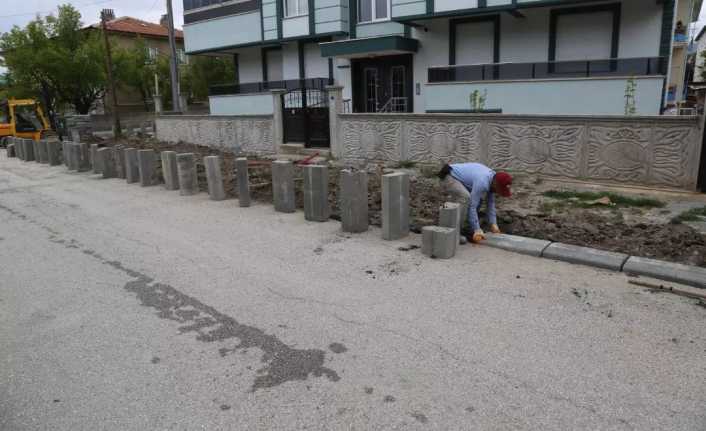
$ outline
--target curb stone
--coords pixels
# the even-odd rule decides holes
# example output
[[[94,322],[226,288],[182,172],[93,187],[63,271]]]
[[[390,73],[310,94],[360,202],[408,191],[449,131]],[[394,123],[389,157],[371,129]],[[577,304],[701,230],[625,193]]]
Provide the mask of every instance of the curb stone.
[[[637,257],[632,256],[628,259],[623,268],[624,273],[647,276],[659,279],[683,284],[699,288],[706,289],[706,268],[662,261],[653,259]]]
[[[543,252],[551,243],[550,241],[505,234],[486,234],[486,239],[483,243],[493,247],[541,258]]]
[[[546,258],[573,263],[581,264],[620,272],[623,266],[630,256],[626,254],[601,250],[592,248],[560,243],[552,243],[543,251],[542,256]]]

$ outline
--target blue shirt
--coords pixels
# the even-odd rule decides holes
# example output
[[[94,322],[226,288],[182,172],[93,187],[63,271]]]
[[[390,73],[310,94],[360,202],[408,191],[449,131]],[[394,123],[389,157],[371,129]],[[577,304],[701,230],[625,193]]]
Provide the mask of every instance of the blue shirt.
[[[463,184],[470,191],[470,202],[468,214],[468,221],[474,231],[481,229],[478,214],[478,210],[484,197],[486,197],[487,213],[488,222],[492,224],[497,224],[494,194],[491,189],[491,186],[496,173],[491,169],[484,165],[479,163],[464,163],[460,164],[451,164],[451,176]]]

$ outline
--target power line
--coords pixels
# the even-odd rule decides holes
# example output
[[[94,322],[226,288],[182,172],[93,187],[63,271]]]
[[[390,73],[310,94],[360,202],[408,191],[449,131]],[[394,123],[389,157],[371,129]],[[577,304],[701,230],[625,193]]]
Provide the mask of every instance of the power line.
[[[56,9],[50,9],[52,10],[38,11],[30,12],[14,14],[6,15],[0,15],[0,19],[5,18],[19,17],[21,16],[49,14],[56,11]],[[79,8],[87,6],[91,6],[100,4],[109,3],[115,0],[100,0],[98,1],[84,4],[76,5],[72,5],[76,8]]]

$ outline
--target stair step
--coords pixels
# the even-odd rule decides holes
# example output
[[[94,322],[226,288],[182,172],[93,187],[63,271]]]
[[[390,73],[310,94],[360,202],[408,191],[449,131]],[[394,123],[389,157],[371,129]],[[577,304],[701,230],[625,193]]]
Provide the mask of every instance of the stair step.
[[[280,148],[280,152],[284,154],[298,154],[305,149],[305,145],[302,143],[293,143],[289,142],[291,143],[286,143],[281,145]]]

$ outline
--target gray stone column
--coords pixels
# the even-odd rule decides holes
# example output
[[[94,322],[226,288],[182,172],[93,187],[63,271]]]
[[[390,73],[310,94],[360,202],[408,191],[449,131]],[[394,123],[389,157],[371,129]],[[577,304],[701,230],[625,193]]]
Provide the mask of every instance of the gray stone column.
[[[32,139],[30,140],[33,146],[34,157],[34,161],[37,163],[40,163],[40,154],[39,141],[36,141]]]
[[[461,204],[449,202],[446,202],[439,210],[439,227],[451,228],[456,230],[456,242],[458,243],[460,240],[461,212]]]
[[[340,187],[339,204],[341,215],[342,230],[345,232],[356,233],[361,233],[367,231],[369,226],[368,183],[368,175],[366,171],[341,170],[340,179]]]
[[[205,167],[207,179],[209,194],[211,200],[219,201],[226,199],[223,182],[223,177],[221,167],[221,161],[219,156],[208,156],[203,158]]]
[[[57,166],[61,164],[60,151],[60,142],[55,140],[51,140],[47,142],[47,148],[48,162],[50,166]]]
[[[334,158],[338,158],[342,157],[343,151],[343,144],[340,140],[338,114],[342,113],[343,107],[342,94],[343,86],[327,86],[326,89],[328,96],[330,138],[330,144],[331,154]]]
[[[122,145],[118,145],[111,148],[113,152],[112,156],[115,162],[116,172],[116,177],[122,179],[126,179],[126,172],[125,163],[124,148]]]
[[[295,212],[296,208],[295,194],[294,173],[294,168],[291,161],[281,161],[280,160],[272,162],[272,178],[273,198],[275,211],[289,213]]]
[[[436,226],[427,226],[422,229],[422,253],[432,258],[445,259],[450,259],[455,255],[458,244],[456,229]]]
[[[151,186],[156,184],[156,180],[155,163],[156,159],[154,150],[149,149],[144,150],[138,150],[138,160],[140,184],[143,187]]]
[[[247,158],[237,158],[235,161],[236,177],[238,188],[239,207],[249,207],[251,203],[249,182],[248,165]]]
[[[61,154],[62,162],[68,169],[69,165],[69,153],[68,146],[70,143],[70,141],[62,141]]]
[[[98,153],[99,148],[98,144],[91,144],[91,162],[94,174],[101,174],[103,169],[102,164],[102,160],[99,158]]]
[[[139,182],[139,166],[138,162],[137,149],[133,148],[128,148],[124,150],[124,159],[125,171],[126,175],[125,177],[128,184]]]
[[[162,97],[160,96],[153,96],[154,104],[155,108],[155,112],[156,114],[160,114],[163,112],[163,108]]]
[[[76,143],[80,143],[80,133],[78,129],[73,129],[70,131],[71,139],[72,141]]]
[[[35,161],[36,154],[35,152],[34,141],[30,139],[23,139],[24,144],[25,160],[26,161]]]
[[[327,166],[311,165],[303,167],[303,191],[305,219],[311,221],[326,222],[330,216],[330,206],[328,196],[328,170]]]
[[[68,158],[68,169],[72,171],[78,171],[80,163],[80,144],[72,142],[67,144]]]
[[[95,160],[101,167],[102,176],[106,179],[115,177],[115,164],[113,158],[113,153],[112,149],[107,147],[103,147],[98,149]]]
[[[7,145],[7,157],[10,158],[14,158],[16,157],[15,148],[15,144],[11,144],[13,143]]]
[[[79,147],[79,153],[80,153],[78,170],[81,172],[87,172],[91,170],[91,162],[90,145],[86,143],[77,144]]]
[[[199,190],[198,187],[198,181],[196,167],[195,155],[192,153],[184,153],[180,154],[177,154],[177,165],[180,195],[185,196],[197,194]]]
[[[38,142],[39,158],[40,163],[45,164],[49,163],[48,162],[48,151],[47,140],[43,139]]]
[[[12,143],[15,147],[15,151],[16,155],[20,160],[24,160],[23,150],[23,146],[20,140],[14,137],[10,137]]]
[[[281,96],[288,91],[284,89],[270,90],[273,97],[273,140],[276,152],[280,153],[281,144],[284,144],[283,112],[283,105]]]
[[[174,151],[162,151],[160,155],[165,188],[168,190],[179,190],[179,181],[177,165],[177,153]]]
[[[409,214],[410,210],[409,201],[409,175],[401,172],[397,172],[382,176],[382,237],[386,240],[396,240],[406,237],[409,233]]]

